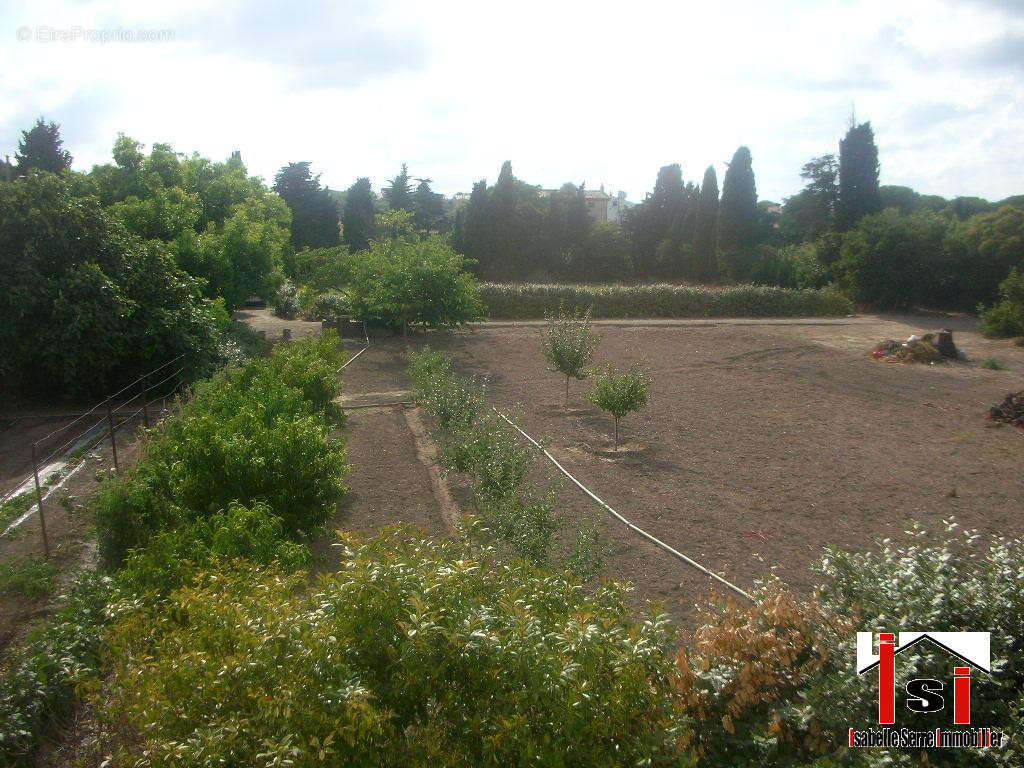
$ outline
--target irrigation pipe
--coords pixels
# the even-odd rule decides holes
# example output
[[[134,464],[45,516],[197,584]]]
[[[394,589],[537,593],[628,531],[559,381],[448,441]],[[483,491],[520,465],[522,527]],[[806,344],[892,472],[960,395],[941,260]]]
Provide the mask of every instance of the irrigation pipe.
[[[369,348],[370,344],[367,329],[364,321],[363,326],[366,345],[361,349],[339,368],[335,373],[339,373]]]
[[[492,410],[546,456],[565,476],[614,517],[631,529],[667,552],[711,577],[731,590],[752,602],[757,601],[748,593],[694,560],[665,543],[629,521],[585,486],[562,466],[557,460],[532,437],[524,431],[503,413],[492,406]]]

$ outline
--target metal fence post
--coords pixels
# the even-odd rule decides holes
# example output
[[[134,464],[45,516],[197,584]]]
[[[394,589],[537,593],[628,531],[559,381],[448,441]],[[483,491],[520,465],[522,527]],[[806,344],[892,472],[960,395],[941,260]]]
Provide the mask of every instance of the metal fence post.
[[[43,497],[39,477],[37,447],[35,443],[32,444],[32,454],[34,478],[37,495],[38,510],[45,557],[49,560],[50,552],[48,537],[45,522],[45,516],[43,504]]]
[[[112,454],[116,474],[119,473],[118,461],[116,444],[114,423],[110,406],[108,404],[107,411],[109,431],[112,449]]]

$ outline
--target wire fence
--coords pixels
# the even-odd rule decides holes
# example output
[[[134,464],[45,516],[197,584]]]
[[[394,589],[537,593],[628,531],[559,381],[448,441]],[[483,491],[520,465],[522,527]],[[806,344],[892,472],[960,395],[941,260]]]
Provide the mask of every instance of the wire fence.
[[[80,461],[83,455],[105,441],[109,441],[114,471],[119,474],[122,466],[118,456],[118,432],[127,426],[138,423],[139,417],[144,428],[152,427],[167,412],[167,401],[178,393],[187,382],[185,358],[182,354],[143,374],[128,384],[81,413],[45,415],[45,418],[71,418],[70,422],[53,430],[25,447],[31,458],[32,472],[6,491],[0,499],[0,505],[35,491],[35,502],[0,533],[0,537],[8,535],[34,514],[38,514],[44,555],[50,557],[50,543],[46,525],[46,500],[85,464]]]

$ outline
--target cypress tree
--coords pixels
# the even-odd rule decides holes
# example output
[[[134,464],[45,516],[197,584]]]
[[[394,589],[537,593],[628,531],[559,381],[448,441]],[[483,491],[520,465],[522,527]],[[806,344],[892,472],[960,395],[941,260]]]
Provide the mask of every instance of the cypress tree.
[[[41,116],[30,130],[22,132],[22,139],[15,157],[20,175],[25,175],[32,168],[57,173],[70,169],[72,158],[71,154],[62,148],[63,142],[60,136],[59,127],[55,122],[46,123]]]
[[[714,279],[717,275],[716,253],[717,249],[717,230],[719,206],[719,191],[716,172],[713,166],[709,166],[705,172],[696,205],[693,245],[694,272],[697,279],[707,280]]]
[[[440,225],[445,216],[443,198],[440,194],[433,192],[430,186],[431,179],[418,179],[419,183],[412,197],[415,224],[418,229],[429,231]]]
[[[394,178],[389,180],[389,186],[382,189],[382,194],[391,210],[403,210],[414,211],[411,183],[406,164],[403,163],[399,174]]]
[[[357,180],[347,191],[343,214],[343,241],[353,251],[363,250],[367,248],[370,242],[376,235],[376,202],[369,179],[364,177]]]
[[[852,125],[840,143],[839,174],[839,195],[836,207],[836,225],[841,232],[852,228],[863,215],[881,210],[881,198],[879,188],[879,169],[878,152],[870,122]]]
[[[742,146],[736,150],[726,172],[723,182],[718,221],[718,242],[720,250],[728,252],[752,247],[756,242],[758,217],[756,188],[751,155],[748,147]]]
[[[310,172],[310,162],[298,162],[282,167],[275,177],[274,189],[288,205],[292,212],[291,233],[291,244],[297,250],[306,247],[318,248],[335,246],[339,243],[337,206],[329,190],[320,186],[319,175],[315,176]]]

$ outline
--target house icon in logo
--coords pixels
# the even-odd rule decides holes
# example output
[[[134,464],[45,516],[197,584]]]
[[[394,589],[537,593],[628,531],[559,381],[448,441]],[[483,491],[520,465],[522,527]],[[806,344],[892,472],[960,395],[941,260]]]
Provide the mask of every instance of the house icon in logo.
[[[990,632],[900,632],[898,643],[895,633],[879,633],[878,655],[873,653],[873,632],[857,632],[857,675],[868,673],[877,667],[879,684],[879,724],[895,724],[895,656],[927,640],[968,666],[954,666],[954,686],[953,708],[955,724],[970,724],[970,670],[971,666],[985,673],[991,673]],[[944,687],[940,681],[928,679],[918,679],[907,682],[907,691],[912,697],[907,707],[916,712],[934,712],[943,708],[943,698],[939,692]]]

